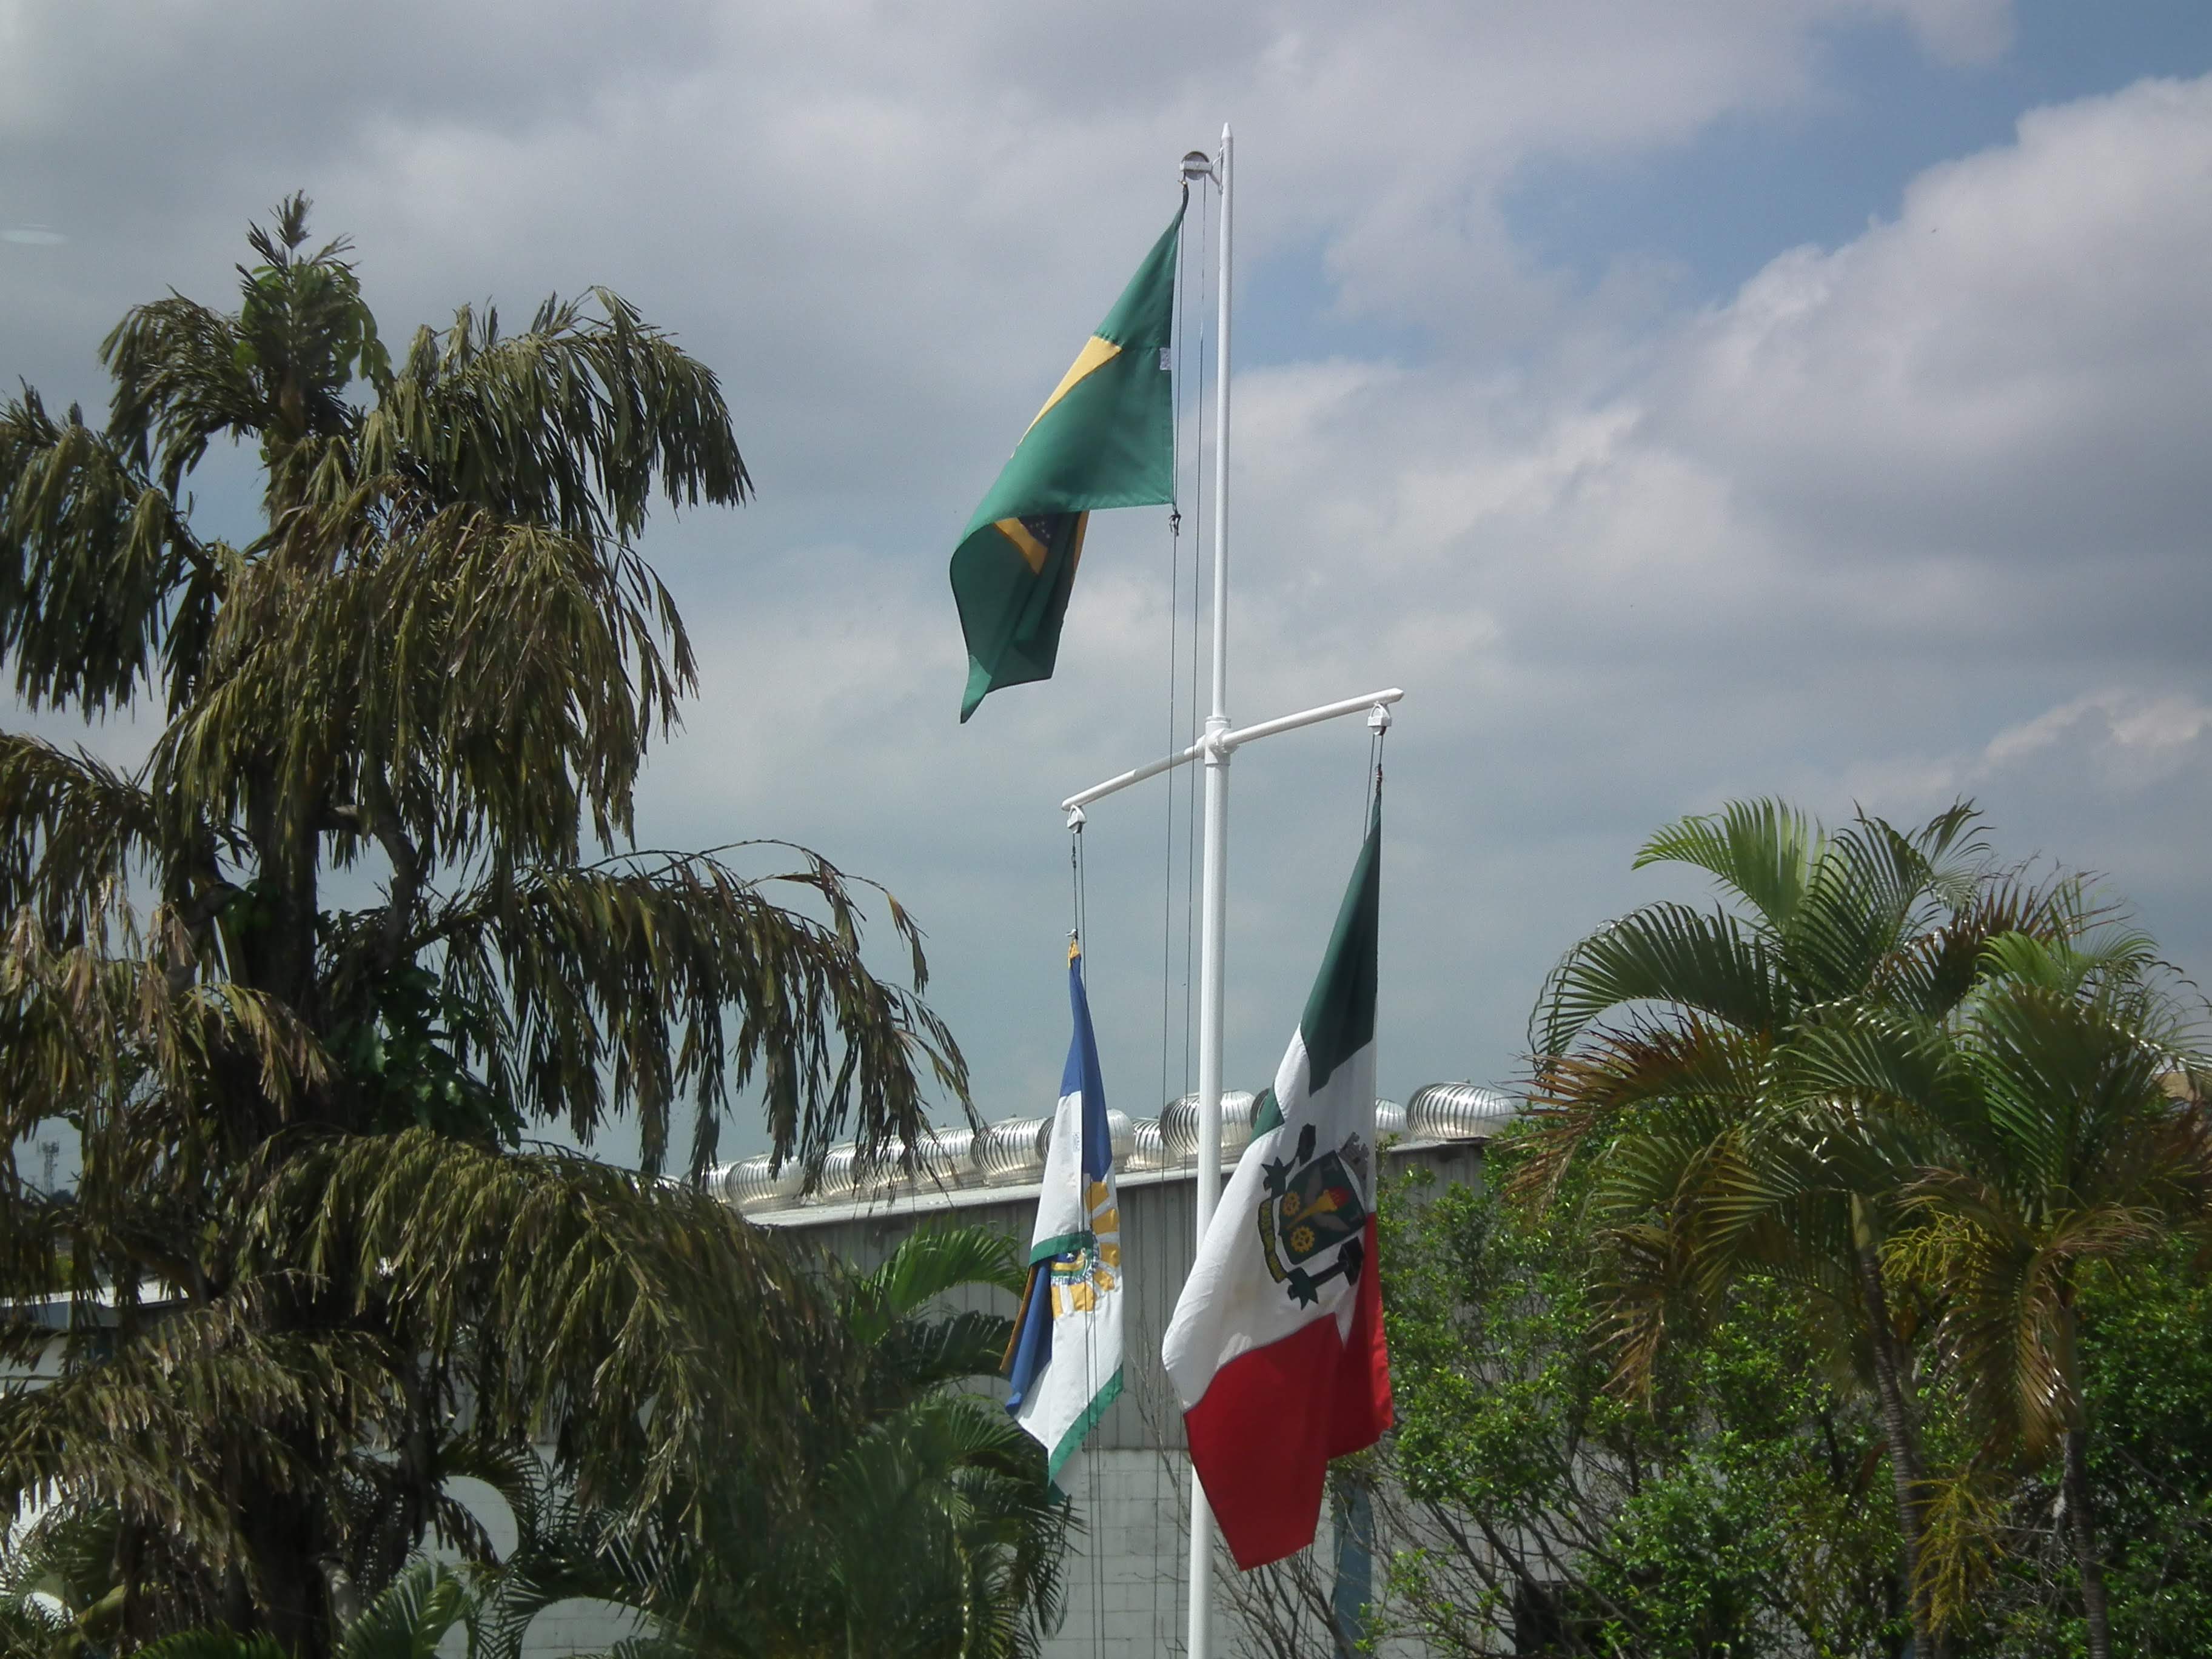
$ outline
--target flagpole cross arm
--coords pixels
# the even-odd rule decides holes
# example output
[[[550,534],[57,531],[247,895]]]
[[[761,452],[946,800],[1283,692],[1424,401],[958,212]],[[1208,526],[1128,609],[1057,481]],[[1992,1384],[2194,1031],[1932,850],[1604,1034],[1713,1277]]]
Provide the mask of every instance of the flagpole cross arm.
[[[1389,689],[1346,699],[1241,728],[1208,733],[1187,749],[1110,778],[1066,799],[1060,804],[1064,811],[1075,816],[1087,805],[1190,762],[1202,758],[1223,764],[1237,748],[1251,742],[1353,714],[1368,712],[1370,729],[1386,730],[1391,720],[1389,708],[1406,696],[1401,688]]]
[[[1393,688],[1346,699],[1223,733],[1215,740],[1224,754],[1255,740],[1366,710],[1370,712],[1370,726],[1374,713],[1382,713],[1387,722],[1389,707],[1403,699],[1403,689]]]

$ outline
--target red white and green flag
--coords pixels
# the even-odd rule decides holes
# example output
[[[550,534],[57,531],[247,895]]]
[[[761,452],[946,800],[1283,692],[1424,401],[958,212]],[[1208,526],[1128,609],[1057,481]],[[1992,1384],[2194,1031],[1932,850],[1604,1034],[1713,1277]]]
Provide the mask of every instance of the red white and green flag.
[[[1379,799],[1318,975],[1273,1087],[1259,1102],[1254,1136],[1213,1214],[1164,1341],[1164,1360],[1183,1409],[1191,1455],[1231,1555],[1246,1570],[1283,1558],[1311,1543],[1316,1532],[1328,1460],[1371,1446],[1393,1420],[1376,1266],[1375,1072],[1380,833]]]

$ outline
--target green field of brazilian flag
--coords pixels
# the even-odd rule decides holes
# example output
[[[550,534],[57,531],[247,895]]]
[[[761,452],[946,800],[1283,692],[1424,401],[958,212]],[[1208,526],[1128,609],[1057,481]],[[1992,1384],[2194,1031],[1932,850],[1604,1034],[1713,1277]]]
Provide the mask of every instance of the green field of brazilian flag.
[[[1170,503],[1175,492],[1172,378],[1169,371],[1178,236],[1183,214],[1180,210],[1038,413],[974,515],[951,558],[951,574],[970,664],[959,718],[964,723],[989,691],[1050,677],[1091,510]]]

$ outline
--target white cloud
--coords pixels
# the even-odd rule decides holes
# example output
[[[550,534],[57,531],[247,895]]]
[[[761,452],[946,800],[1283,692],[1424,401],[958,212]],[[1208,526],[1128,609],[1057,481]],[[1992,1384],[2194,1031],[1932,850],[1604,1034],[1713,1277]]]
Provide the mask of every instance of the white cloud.
[[[2201,768],[2212,747],[2199,741],[2212,725],[2212,708],[2185,696],[2147,694],[2107,690],[2081,696],[1999,732],[1986,746],[1974,775],[1987,776],[2004,769],[2030,766],[2045,761],[2052,750],[2069,744],[2078,749],[2112,785],[2139,789],[2160,782],[2192,766]]]
[[[1859,529],[1869,552],[1911,538],[1916,555],[1945,543],[1980,554],[2133,551],[2172,531],[2174,514],[2194,506],[2188,457],[2212,374],[2212,325],[2198,283],[2212,240],[2212,82],[2146,82],[2118,94],[2027,115],[2015,143],[1931,170],[1911,185],[1899,216],[1838,250],[1799,249],[1780,258],[1683,341],[1668,398],[1669,436],[1747,475],[1784,508]]]
[[[2212,409],[2212,320],[2197,292],[2212,253],[2212,84],[2157,82],[2027,116],[2015,141],[1925,173],[1890,218],[1842,246],[1784,251],[1736,296],[1694,318],[1655,315],[1644,290],[1584,296],[1512,238],[1500,191],[1534,160],[1628,158],[1689,141],[1720,118],[1817,103],[1823,30],[1886,19],[1950,61],[1985,61],[2008,38],[2002,0],[1815,0],[1241,9],[671,5],[641,19],[579,4],[390,7],[358,15],[265,3],[123,12],[0,0],[0,222],[51,226],[67,244],[5,249],[0,364],[63,396],[96,392],[92,347],[125,304],[177,287],[221,300],[245,216],[301,183],[360,244],[366,282],[392,331],[490,294],[520,311],[549,287],[611,283],[723,373],[763,494],[757,507],[656,524],[648,541],[702,644],[701,704],[648,772],[647,839],[690,844],[790,833],[890,884],[933,930],[939,1000],[974,1048],[988,1110],[1048,1097],[1065,1036],[1054,960],[1068,878],[1054,800],[1165,743],[1167,544],[1156,514],[1097,526],[1054,685],[998,697],[957,729],[959,647],[942,580],[951,537],[1010,441],[1169,210],[1173,158],[1233,115],[1241,137],[1239,254],[1249,274],[1322,265],[1341,317],[1418,324],[1424,347],[1336,352],[1240,375],[1237,391],[1235,714],[1249,720],[1395,680],[1412,692],[1392,739],[1386,1085],[1509,1073],[1536,978],[1578,931],[1656,889],[1626,862],[1656,823],[1735,794],[1786,789],[1820,810],[1919,811],[1965,787],[1986,795],[2007,837],[2130,878],[2177,956],[2212,955],[2212,906],[2181,808],[2204,799],[2207,479],[2197,453]],[[1232,1072],[1273,1065],[1350,856],[1365,741],[1354,730],[1288,737],[1236,766]],[[1180,896],[1162,908],[1159,862],[1187,798],[1151,792],[1094,812],[1089,840],[1100,1022],[1117,1102],[1141,1110],[1158,1080],[1161,959],[1180,969]]]
[[[2179,848],[2212,796],[2212,679],[2200,652],[2212,573],[2203,550],[2212,490],[2197,452],[2212,416],[2212,327],[2197,276],[2212,261],[2212,82],[2154,82],[2027,117],[2014,143],[1939,167],[1915,181],[1897,218],[1836,249],[1785,252],[1729,303],[1682,324],[1601,401],[1540,376],[1510,385],[1449,358],[1414,372],[1341,364],[1252,378],[1271,459],[1255,464],[1261,537],[1280,571],[1261,598],[1274,636],[1327,641],[1354,683],[1382,673],[1413,689],[1400,736],[1432,747],[1414,776],[1482,829],[1423,849],[1462,902],[1401,919],[1419,962],[1463,961],[1468,984],[1523,984],[1591,914],[1551,858],[1564,830],[1618,825],[1583,881],[1622,903],[1654,888],[1619,879],[1635,839],[1666,817],[1741,793],[1785,792],[1834,817],[1856,805],[1906,818],[1970,793],[1989,806],[2004,848],[2113,872],[2185,961],[2212,951],[2212,894]],[[1517,916],[1496,949],[1517,959],[1514,974],[1455,957],[1455,941],[1506,903],[1490,870],[1541,881],[1549,912]],[[1430,648],[1392,623],[1410,610],[1447,638],[1451,617],[1480,618],[1484,649]],[[1346,581],[1343,526],[1356,527],[1366,581]]]

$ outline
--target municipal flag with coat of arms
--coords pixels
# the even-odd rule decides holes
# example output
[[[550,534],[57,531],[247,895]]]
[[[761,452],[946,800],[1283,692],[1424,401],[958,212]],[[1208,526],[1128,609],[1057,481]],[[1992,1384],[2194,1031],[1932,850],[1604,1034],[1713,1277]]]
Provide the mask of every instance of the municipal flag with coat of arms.
[[[1394,1420],[1376,1262],[1375,1075],[1380,836],[1379,797],[1319,974],[1272,1088],[1256,1104],[1255,1133],[1213,1214],[1163,1343],[1164,1364],[1184,1413],[1190,1453],[1232,1557],[1246,1570],[1288,1556],[1314,1540],[1329,1460],[1371,1446]]]
[[[1048,1148],[1030,1258],[1030,1276],[1008,1352],[1009,1412],[1047,1449],[1048,1478],[1057,1485],[1061,1470],[1121,1390],[1122,1260],[1110,1132],[1079,948],[1071,945],[1068,975],[1073,1032]]]

